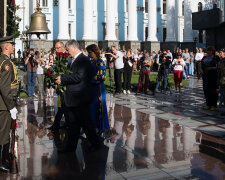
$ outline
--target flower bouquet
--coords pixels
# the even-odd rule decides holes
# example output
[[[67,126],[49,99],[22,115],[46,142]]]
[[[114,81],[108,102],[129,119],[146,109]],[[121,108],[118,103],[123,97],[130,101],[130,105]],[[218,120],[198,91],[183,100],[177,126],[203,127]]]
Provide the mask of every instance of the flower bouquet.
[[[67,69],[68,61],[69,57],[69,53],[64,53],[60,52],[62,53],[56,53],[56,57],[52,67],[46,68],[44,72],[45,76],[45,83],[47,88],[52,88],[56,89],[56,93],[59,94],[65,91],[66,90],[66,86],[58,85],[55,81],[55,79],[59,76],[65,75],[69,75],[71,73],[70,70]]]

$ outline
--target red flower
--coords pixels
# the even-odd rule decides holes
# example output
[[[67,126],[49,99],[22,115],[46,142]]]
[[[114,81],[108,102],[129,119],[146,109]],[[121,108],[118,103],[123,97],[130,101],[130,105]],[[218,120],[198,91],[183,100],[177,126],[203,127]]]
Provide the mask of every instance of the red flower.
[[[45,73],[47,75],[50,77],[51,77],[52,72],[49,68]]]
[[[68,57],[69,55],[69,53],[64,53],[64,55],[63,53],[64,57]]]
[[[61,53],[60,51],[59,56],[62,57],[63,55],[62,51]]]
[[[56,52],[56,56],[59,56],[59,54],[60,53]]]

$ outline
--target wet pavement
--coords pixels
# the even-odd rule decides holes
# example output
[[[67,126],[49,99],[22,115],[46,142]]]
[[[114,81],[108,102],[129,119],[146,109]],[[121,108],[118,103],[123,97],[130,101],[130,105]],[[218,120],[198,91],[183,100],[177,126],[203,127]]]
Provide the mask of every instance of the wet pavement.
[[[111,130],[110,137],[104,141],[105,146],[99,150],[94,152],[88,152],[89,144],[85,138],[80,139],[76,152],[72,153],[61,153],[57,151],[66,137],[66,132],[62,129],[58,138],[53,139],[46,128],[51,125],[54,120],[54,116],[57,110],[56,103],[57,97],[44,99],[28,99],[24,100],[19,111],[19,116],[17,134],[19,138],[17,145],[17,149],[18,165],[19,171],[18,175],[11,175],[0,173],[0,180],[22,179],[26,180],[35,179],[33,180],[76,179],[94,180],[96,179],[117,180],[132,179],[130,180],[171,179],[225,179],[225,117],[221,115],[223,108],[219,108],[215,111],[211,111],[203,110],[204,100],[201,82],[192,77],[189,81],[189,86],[183,89],[181,94],[172,90],[170,94],[157,93],[154,97],[151,92],[147,95],[140,94],[122,95],[113,96],[112,94],[107,94],[107,104]]]

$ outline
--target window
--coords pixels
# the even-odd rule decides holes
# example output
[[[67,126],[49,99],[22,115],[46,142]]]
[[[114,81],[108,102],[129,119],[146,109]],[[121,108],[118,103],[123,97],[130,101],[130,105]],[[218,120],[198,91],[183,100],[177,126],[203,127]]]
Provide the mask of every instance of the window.
[[[184,0],[182,3],[182,16],[184,16]]]
[[[68,30],[70,38],[71,38],[71,24],[69,22],[68,26]]]
[[[148,35],[148,27],[145,27],[145,41],[147,41]]]
[[[163,14],[166,14],[166,0],[163,0]]]
[[[166,14],[166,0],[163,0],[163,14]]]
[[[202,11],[202,9],[203,7],[201,2],[199,2],[198,5],[198,11]]]
[[[164,43],[166,39],[167,29],[165,28],[163,28],[163,41]]]
[[[199,38],[199,43],[203,43],[203,30],[199,30],[199,37],[198,40]]]
[[[148,13],[148,0],[145,0],[145,13]]]
[[[43,7],[47,7],[48,5],[48,0],[42,0],[42,5]]]
[[[68,0],[68,8],[71,9],[71,0]]]

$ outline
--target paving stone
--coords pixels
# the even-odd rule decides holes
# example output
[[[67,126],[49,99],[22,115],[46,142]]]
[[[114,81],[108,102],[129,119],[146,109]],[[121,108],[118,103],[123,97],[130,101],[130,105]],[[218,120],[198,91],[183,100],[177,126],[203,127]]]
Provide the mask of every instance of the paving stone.
[[[223,124],[223,120],[210,116],[201,116],[203,117],[198,117],[197,120],[207,123],[212,124]],[[190,118],[194,120],[196,118]]]
[[[166,114],[157,114],[156,117],[167,120],[171,120],[182,119],[183,117],[169,113],[164,113]]]
[[[148,114],[152,114],[152,115],[164,113],[165,112],[155,109],[151,108],[153,109],[150,108],[148,109],[139,109],[136,111],[142,112]]]
[[[131,104],[127,105],[123,105],[126,107],[132,109],[138,109],[145,108],[145,106],[137,104]]]
[[[175,120],[174,122],[180,125],[187,127],[194,128],[198,128],[196,127],[207,125],[207,124],[200,122],[199,122],[195,120],[187,119],[184,119],[180,120]]]
[[[203,132],[207,134],[209,134],[213,136],[221,137],[225,137],[225,129],[214,126],[209,126],[205,127],[199,127],[195,129],[195,130]]]

